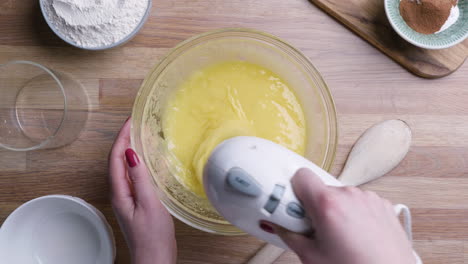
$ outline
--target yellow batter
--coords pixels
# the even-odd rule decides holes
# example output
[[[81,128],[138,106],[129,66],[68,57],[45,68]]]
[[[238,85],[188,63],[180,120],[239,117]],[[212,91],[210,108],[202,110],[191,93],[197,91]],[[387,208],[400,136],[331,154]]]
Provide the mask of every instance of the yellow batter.
[[[188,189],[198,195],[204,197],[205,195],[201,181],[204,166],[213,149],[224,140],[236,136],[255,136],[264,138],[280,144],[302,155],[304,154],[306,129],[303,111],[295,95],[284,82],[275,74],[267,69],[247,62],[231,61],[210,66],[194,73],[182,84],[168,103],[162,120],[163,130],[169,149],[175,156],[179,163],[177,167],[178,180]]]

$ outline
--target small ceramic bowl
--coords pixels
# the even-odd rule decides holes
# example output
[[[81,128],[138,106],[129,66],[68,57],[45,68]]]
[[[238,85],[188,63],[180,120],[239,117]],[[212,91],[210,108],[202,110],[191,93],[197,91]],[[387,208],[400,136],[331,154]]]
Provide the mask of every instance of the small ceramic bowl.
[[[451,47],[465,40],[468,36],[468,0],[459,0],[458,5],[460,12],[458,20],[451,26],[447,29],[439,33],[431,34],[428,35],[419,33],[408,26],[400,14],[399,8],[400,0],[385,0],[385,10],[390,23],[396,32],[405,40],[419,47],[429,49],[443,49]]]
[[[34,199],[18,207],[5,221],[0,230],[0,257],[1,263],[15,263],[19,264],[34,263],[48,263],[53,264],[57,263],[78,264],[89,263],[110,264],[114,263],[116,250],[112,230],[101,213],[91,205],[79,198],[63,195],[50,195]]]
[[[77,44],[65,37],[55,28],[54,24],[50,21],[50,17],[46,15],[44,4],[44,0],[40,0],[40,6],[42,14],[46,22],[51,30],[61,39],[68,44],[81,49],[88,50],[94,50],[94,51],[110,49],[124,44],[134,38],[141,29],[146,22],[149,16],[151,10],[152,4],[152,0],[148,0],[148,5],[146,10],[141,20],[134,30],[123,39],[112,44],[98,47],[89,47],[81,46]]]

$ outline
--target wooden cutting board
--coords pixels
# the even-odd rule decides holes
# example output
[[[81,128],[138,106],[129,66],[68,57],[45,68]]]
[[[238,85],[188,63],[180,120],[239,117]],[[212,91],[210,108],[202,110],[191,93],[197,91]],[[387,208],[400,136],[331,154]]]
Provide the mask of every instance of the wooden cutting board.
[[[142,31],[127,44],[107,51],[91,52],[75,49],[56,37],[42,18],[37,0],[0,0],[0,63],[13,60],[31,60],[68,74],[83,84],[89,98],[90,110],[85,129],[75,142],[62,148],[27,152],[0,152],[0,225],[15,208],[30,199],[49,194],[67,194],[83,198],[101,210],[113,227],[117,246],[117,264],[131,264],[130,254],[108,199],[107,168],[107,156],[115,137],[124,121],[131,113],[133,102],[143,79],[150,69],[174,46],[193,35],[225,27],[247,27],[265,31],[280,37],[302,51],[313,63],[326,81],[334,97],[338,113],[339,136],[337,154],[331,174],[339,174],[352,145],[365,129],[379,121],[398,118],[406,121],[413,130],[413,144],[405,160],[394,170],[381,179],[363,187],[379,194],[395,203],[404,203],[411,207],[413,216],[414,246],[426,264],[468,264],[468,88],[468,63],[447,78],[428,81],[408,73],[336,22],[307,0],[153,0],[153,9]],[[240,264],[249,259],[264,243],[251,236],[230,237],[210,234],[193,228],[175,220],[179,264]],[[300,264],[298,257],[289,252],[282,255],[276,264]],[[0,258],[0,263],[11,264]]]
[[[383,0],[352,0],[348,1],[336,0],[309,0],[312,2],[367,41],[405,68],[416,75],[426,78],[439,78],[450,74],[457,70],[464,62],[468,55],[468,40],[448,49],[438,50],[429,50],[417,47],[407,42],[396,33],[391,26],[387,18],[385,13]]]

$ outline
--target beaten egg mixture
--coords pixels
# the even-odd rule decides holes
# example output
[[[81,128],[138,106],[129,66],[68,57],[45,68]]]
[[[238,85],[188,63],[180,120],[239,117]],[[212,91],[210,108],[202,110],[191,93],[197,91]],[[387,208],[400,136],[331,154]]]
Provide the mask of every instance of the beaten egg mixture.
[[[193,73],[177,90],[168,102],[163,116],[162,125],[168,148],[178,161],[177,178],[180,183],[195,194],[205,197],[202,181],[203,168],[213,149],[220,143],[229,138],[237,136],[254,136],[264,138],[280,144],[301,155],[304,154],[306,142],[306,130],[304,114],[300,104],[295,95],[285,82],[274,73],[267,69],[257,65],[241,61],[230,61],[209,66]]]

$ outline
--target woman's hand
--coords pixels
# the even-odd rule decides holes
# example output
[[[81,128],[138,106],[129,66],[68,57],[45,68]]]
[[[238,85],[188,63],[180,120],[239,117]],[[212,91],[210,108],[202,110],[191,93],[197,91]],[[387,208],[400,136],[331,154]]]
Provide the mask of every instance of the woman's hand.
[[[132,258],[132,263],[136,264],[159,263],[176,263],[176,245],[173,220],[168,212],[161,203],[156,195],[152,181],[145,165],[130,147],[130,120],[127,120],[115,141],[109,156],[109,177],[111,188],[111,200],[113,208],[130,250]]]
[[[303,263],[314,264],[413,264],[417,262],[413,255],[412,247],[395,213],[392,205],[389,201],[382,198],[373,192],[363,191],[354,187],[343,187],[339,188],[327,186],[311,171],[307,169],[301,169],[295,175],[292,180],[294,192],[301,201],[315,229],[312,240],[302,235],[290,232],[275,226],[273,228],[290,248],[297,253]]]

